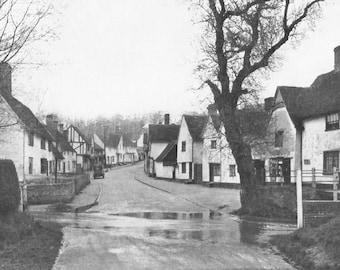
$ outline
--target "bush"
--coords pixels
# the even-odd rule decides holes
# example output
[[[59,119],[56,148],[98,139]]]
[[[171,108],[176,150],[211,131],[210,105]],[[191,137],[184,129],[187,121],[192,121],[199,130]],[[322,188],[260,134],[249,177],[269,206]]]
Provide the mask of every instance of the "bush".
[[[0,160],[0,215],[5,216],[16,211],[18,208],[20,201],[20,192],[18,179],[16,171],[14,164],[12,160]]]

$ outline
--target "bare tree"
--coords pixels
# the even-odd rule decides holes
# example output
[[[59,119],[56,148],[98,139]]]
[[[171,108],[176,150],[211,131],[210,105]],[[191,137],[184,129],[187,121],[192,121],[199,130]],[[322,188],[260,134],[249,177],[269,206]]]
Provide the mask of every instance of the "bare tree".
[[[281,0],[196,0],[195,2],[203,13],[203,21],[206,27],[202,46],[206,57],[198,67],[204,77],[205,83],[209,86],[226,130],[226,138],[235,158],[240,176],[242,189],[241,194],[242,212],[251,213],[257,210],[259,206],[258,202],[259,194],[253,171],[251,149],[242,131],[242,125],[237,116],[237,111],[247,102],[257,97],[261,75],[275,68],[280,59],[279,52],[286,43],[295,44],[301,39],[302,33],[306,31],[320,14],[322,0],[299,1]]]
[[[15,68],[18,63],[20,64],[27,55],[27,49],[25,52],[24,48],[28,48],[29,45],[35,41],[50,37],[53,33],[53,29],[48,27],[43,27],[41,22],[50,14],[52,6],[48,1],[37,1],[31,0],[27,1],[17,0],[0,0],[0,64],[11,63],[12,68]],[[0,128],[7,128],[15,125],[19,122],[17,117],[9,112],[7,107],[0,96]],[[1,74],[2,79],[11,81],[11,70],[6,74]],[[4,91],[11,91],[11,89],[4,89],[0,88],[0,94]],[[10,78],[6,78],[7,75]]]

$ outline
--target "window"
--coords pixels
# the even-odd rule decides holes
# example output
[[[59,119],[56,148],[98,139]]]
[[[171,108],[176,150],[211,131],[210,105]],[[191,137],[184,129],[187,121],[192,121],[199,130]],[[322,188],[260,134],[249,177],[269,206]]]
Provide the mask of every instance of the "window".
[[[52,145],[51,141],[48,141],[48,151],[51,152],[52,150],[52,148],[51,143]]]
[[[284,131],[280,130],[281,131],[277,131],[275,134],[275,141],[274,146],[277,147],[283,147],[283,135]]]
[[[326,131],[328,130],[332,130],[339,129],[339,114],[337,113],[333,114],[331,114],[326,116]]]
[[[334,167],[335,168],[339,169],[339,151],[326,151],[328,152],[324,152],[324,165],[323,163],[324,170],[324,174],[333,174]]]
[[[211,140],[211,149],[216,149],[217,147],[217,141],[215,140]]]
[[[28,145],[30,146],[34,146],[34,134],[31,130],[28,135]]]
[[[61,161],[59,160],[57,161],[58,171],[61,171]]]
[[[236,175],[236,165],[229,165],[229,176],[231,177],[235,177]]]
[[[72,162],[68,161],[68,171],[72,170],[71,169],[71,163]]]
[[[221,168],[220,164],[213,164],[213,176],[220,176],[221,174]]]
[[[41,138],[41,149],[46,149],[46,139],[45,138]]]
[[[33,157],[29,157],[29,165],[28,170],[29,168],[29,174],[33,174]]]
[[[186,172],[186,163],[182,163],[181,167],[182,165],[182,173],[185,174]]]
[[[48,170],[48,163],[47,159],[43,158],[41,158],[40,164],[41,170],[41,174],[47,174]]]
[[[182,146],[181,144],[182,148],[181,146],[181,151],[184,152],[186,151],[186,141],[182,141]]]
[[[72,161],[72,168],[75,169],[76,167],[76,161]]]

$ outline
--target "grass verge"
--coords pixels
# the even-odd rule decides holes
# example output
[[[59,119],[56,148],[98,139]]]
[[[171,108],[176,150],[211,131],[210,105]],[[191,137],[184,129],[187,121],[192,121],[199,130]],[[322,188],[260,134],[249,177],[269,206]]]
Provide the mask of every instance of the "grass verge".
[[[12,270],[27,269],[34,270],[51,269],[58,254],[61,243],[62,237],[61,227],[57,224],[53,223],[41,223],[34,221],[32,217],[24,213],[15,213],[14,215],[3,217],[0,216],[0,269]]]
[[[313,270],[321,270],[326,269],[331,270],[340,269],[340,217],[336,217],[328,222],[317,227],[313,227],[300,229],[289,235],[281,235],[273,237],[271,241],[272,244],[276,245],[281,252],[293,260],[304,269]]]

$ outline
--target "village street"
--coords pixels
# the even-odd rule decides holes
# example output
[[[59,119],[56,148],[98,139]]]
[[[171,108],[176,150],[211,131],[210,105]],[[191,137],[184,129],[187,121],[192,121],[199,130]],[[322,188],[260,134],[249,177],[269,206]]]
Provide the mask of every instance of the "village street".
[[[39,216],[43,219],[56,220],[64,225],[64,240],[62,248],[53,269],[208,269],[295,269],[279,255],[273,251],[266,241],[269,234],[290,232],[295,229],[293,225],[262,223],[241,220],[227,213],[239,207],[239,190],[233,189],[226,189],[208,188],[196,185],[187,185],[148,178],[144,175],[142,165],[136,165],[109,171],[105,174],[105,179],[93,180],[91,185],[100,184],[102,189],[99,204],[84,213],[74,214],[62,214]]]

